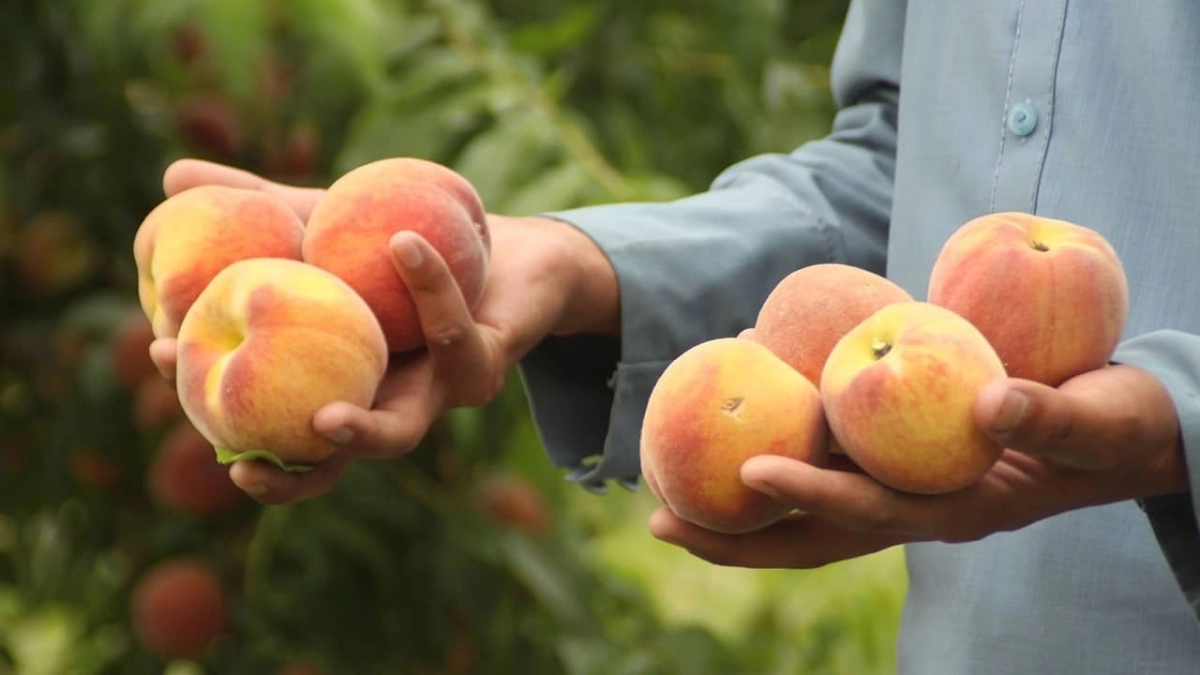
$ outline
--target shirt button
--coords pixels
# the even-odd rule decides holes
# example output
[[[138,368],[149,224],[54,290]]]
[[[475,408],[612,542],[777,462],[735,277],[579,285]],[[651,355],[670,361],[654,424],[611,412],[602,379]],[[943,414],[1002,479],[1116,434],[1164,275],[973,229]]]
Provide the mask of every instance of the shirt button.
[[[1013,134],[1023,137],[1028,135],[1034,131],[1037,123],[1037,113],[1033,106],[1028,102],[1022,102],[1013,106],[1008,116],[1008,128]]]

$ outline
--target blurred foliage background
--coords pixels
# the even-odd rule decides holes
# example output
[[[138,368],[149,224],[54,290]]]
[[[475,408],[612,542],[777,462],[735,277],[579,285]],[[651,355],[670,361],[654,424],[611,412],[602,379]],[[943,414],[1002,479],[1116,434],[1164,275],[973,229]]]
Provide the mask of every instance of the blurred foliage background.
[[[896,550],[812,572],[717,569],[647,536],[644,521],[654,504],[646,490],[593,495],[567,483],[542,455],[517,379],[492,406],[448,415],[411,458],[358,465],[333,495],[290,507],[261,508],[233,491],[144,354],[149,335],[137,304],[131,241],[142,218],[161,198],[161,171],[173,158],[198,155],[292,183],[323,185],[352,167],[385,156],[418,156],[451,165],[474,182],[491,212],[519,214],[618,200],[669,199],[703,189],[722,167],[756,152],[787,150],[826,131],[832,112],[826,77],[847,0],[425,0],[61,0],[7,4],[0,30],[0,490],[0,674],[203,673],[689,674],[884,673],[894,670],[893,640],[904,586],[902,557]]]

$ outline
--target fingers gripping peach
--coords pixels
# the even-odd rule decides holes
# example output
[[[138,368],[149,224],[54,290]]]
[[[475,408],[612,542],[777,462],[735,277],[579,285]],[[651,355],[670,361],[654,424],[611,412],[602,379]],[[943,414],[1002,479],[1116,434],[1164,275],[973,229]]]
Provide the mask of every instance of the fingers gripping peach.
[[[188,309],[215,274],[237,260],[261,257],[300,259],[304,227],[298,216],[280,199],[264,192],[217,185],[192,187],[163,201],[145,217],[135,237],[133,251],[138,273],[138,293],[142,308],[150,319],[156,337],[174,337]]]
[[[488,268],[490,237],[482,204],[472,186],[454,171],[435,163],[411,158],[395,158],[376,161],[351,170],[333,183],[310,215],[302,247],[303,260],[341,277],[364,298],[381,323],[390,351],[399,353],[423,346],[424,337],[415,306],[391,258],[388,242],[397,231],[413,231],[424,237],[445,260],[469,307],[473,308],[482,295]]]
[[[823,368],[832,348],[843,335],[879,308],[891,303],[912,300],[911,296],[899,286],[882,276],[850,265],[828,263],[808,266],[794,272],[781,280],[764,301],[756,321],[754,338],[806,377],[815,385],[819,385]]]
[[[685,352],[668,366],[654,387],[646,409],[640,447],[642,472],[651,491],[680,518],[717,532],[738,533],[761,529],[785,516],[790,509],[741,483],[740,466],[750,457],[761,454],[776,454],[816,463],[824,462],[828,435],[816,387],[763,346],[747,339],[723,338],[702,343]]]
[[[981,333],[967,320],[944,308],[921,301],[885,305],[845,335],[835,346],[824,369],[820,390],[827,421],[842,450],[874,479],[895,489],[922,494],[946,493],[966,487],[983,475],[997,460],[1002,449],[978,428],[973,417],[974,398],[986,383],[1006,375],[1001,360]]]
[[[185,316],[178,335],[177,391],[186,415],[216,449],[219,462],[228,463],[242,459],[266,459],[286,469],[303,470],[333,454],[335,447],[312,428],[314,412],[330,402],[344,401],[369,409],[386,368],[388,354],[381,328],[365,302],[344,282],[321,269],[293,260],[261,258],[235,262],[214,277]]]
[[[1070,222],[1022,213],[1005,212],[982,216],[966,223],[947,240],[932,270],[928,293],[929,301],[953,310],[976,325],[1000,355],[1010,375],[1056,386],[1075,375],[1104,366],[1113,354],[1125,326],[1129,304],[1127,283],[1121,262],[1111,245],[1098,233]]]

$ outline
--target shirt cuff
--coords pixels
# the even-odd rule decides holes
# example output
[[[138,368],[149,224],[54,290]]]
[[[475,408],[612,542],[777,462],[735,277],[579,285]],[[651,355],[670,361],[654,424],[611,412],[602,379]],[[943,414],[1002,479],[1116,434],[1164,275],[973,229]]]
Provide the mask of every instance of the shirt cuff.
[[[1193,498],[1200,486],[1200,337],[1176,331],[1156,331],[1121,344],[1113,358],[1113,362],[1139,367],[1157,377],[1169,393],[1179,420],[1181,445],[1188,472],[1190,489],[1184,493],[1151,497],[1138,500],[1149,520],[1164,554],[1193,610],[1200,616],[1200,528],[1198,524],[1197,503]]]
[[[607,492],[609,480],[631,491],[637,489],[640,473],[639,444],[643,413],[651,390],[669,361],[625,363],[619,361],[619,342],[614,338],[592,336],[550,337],[523,359],[519,369],[539,439],[553,465],[567,469],[566,478],[593,492]]]

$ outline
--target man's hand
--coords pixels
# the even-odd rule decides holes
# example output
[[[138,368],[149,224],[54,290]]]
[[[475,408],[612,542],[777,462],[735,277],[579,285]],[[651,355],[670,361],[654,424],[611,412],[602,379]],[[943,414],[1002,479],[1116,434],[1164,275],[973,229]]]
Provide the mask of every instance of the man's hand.
[[[322,495],[333,488],[352,458],[391,458],[413,451],[436,418],[451,408],[484,405],[499,392],[514,365],[548,334],[616,330],[616,281],[608,262],[587,237],[570,226],[549,219],[488,216],[493,242],[488,282],[479,304],[472,313],[440,254],[415,233],[397,233],[389,243],[393,261],[414,300],[428,344],[426,349],[402,356],[394,355],[370,411],[344,402],[332,402],[315,413],[313,427],[344,450],[306,473],[287,473],[262,462],[239,462],[230,467],[232,480],[254,498],[265,503],[289,502]],[[305,220],[323,194],[323,190],[281,185],[227,166],[184,159],[170,166],[163,177],[167,197],[197,185],[216,184],[263,190],[280,196]],[[175,366],[175,341],[161,338],[151,346],[151,356],[165,377],[173,378]]]
[[[740,470],[743,482],[802,512],[761,531],[742,535],[722,535],[694,526],[661,508],[652,515],[649,526],[654,536],[716,564],[747,567],[810,568],[879,551],[893,545],[921,541],[965,542],[1016,529],[1067,510],[1130,499],[1188,490],[1176,413],[1168,394],[1157,379],[1141,369],[1117,365],[1080,375],[1056,389],[1025,380],[1007,379],[990,383],[978,396],[974,414],[979,426],[1007,448],[998,463],[975,484],[955,493],[932,496],[906,494],[889,489],[850,466],[822,468],[772,455],[749,459]]]

